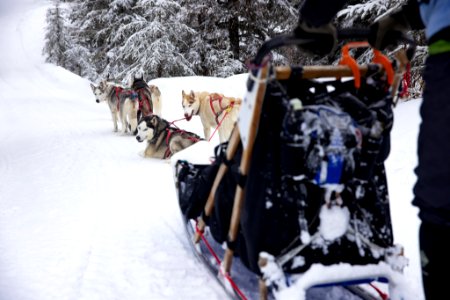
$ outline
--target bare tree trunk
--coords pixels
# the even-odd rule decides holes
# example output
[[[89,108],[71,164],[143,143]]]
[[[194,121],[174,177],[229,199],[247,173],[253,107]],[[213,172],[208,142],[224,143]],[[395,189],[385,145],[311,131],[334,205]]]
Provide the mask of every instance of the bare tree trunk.
[[[233,58],[235,59],[239,59],[240,52],[239,41],[239,23],[238,16],[234,14],[233,14],[230,19],[228,25],[229,38],[231,47],[233,54]]]

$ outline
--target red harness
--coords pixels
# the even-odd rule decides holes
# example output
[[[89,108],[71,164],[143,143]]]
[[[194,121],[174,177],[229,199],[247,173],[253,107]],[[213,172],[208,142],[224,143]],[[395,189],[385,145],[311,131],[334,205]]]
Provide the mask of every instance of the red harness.
[[[215,116],[216,124],[218,124],[220,123],[218,119],[219,115],[225,110],[233,108],[235,101],[231,101],[228,107],[222,107],[222,102],[223,98],[224,97],[219,94],[212,94],[209,96],[210,102],[209,100],[210,106],[212,111]],[[220,111],[218,112],[215,111],[213,103],[215,101],[219,101],[219,105]]]
[[[171,156],[172,153],[171,153],[169,145],[170,140],[171,136],[174,132],[180,133],[183,135],[188,132],[182,130],[169,127],[166,129],[168,133],[166,139],[167,150],[165,151],[164,158],[165,159]],[[186,138],[194,142],[194,143],[200,140],[201,139],[192,136],[188,136],[184,138]],[[172,129],[174,130],[171,130]]]
[[[120,99],[119,95],[123,90],[124,89],[118,86],[115,86],[115,92],[117,99],[117,109],[119,112],[120,108]]]
[[[141,89],[137,89],[137,90],[139,97],[139,109],[142,111],[148,111],[149,113],[142,116],[147,116],[153,114],[153,110],[152,101],[146,96],[143,88],[139,88]],[[148,109],[145,110],[141,109],[144,107]]]
[[[124,93],[131,96],[136,95],[136,92],[133,90],[126,90],[125,92],[123,88],[119,86],[115,86],[114,89],[116,95],[117,101],[117,108],[118,112],[120,109],[120,94]],[[136,97],[131,97],[132,99]]]

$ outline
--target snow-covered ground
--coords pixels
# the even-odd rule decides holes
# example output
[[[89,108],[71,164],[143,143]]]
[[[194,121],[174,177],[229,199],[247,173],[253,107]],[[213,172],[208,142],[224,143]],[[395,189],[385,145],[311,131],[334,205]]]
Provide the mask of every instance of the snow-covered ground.
[[[0,300],[32,300],[71,299],[75,300],[116,299],[224,299],[226,296],[216,281],[205,274],[205,270],[199,268],[185,236],[176,198],[170,164],[164,161],[143,158],[140,154],[145,147],[132,136],[123,136],[112,131],[113,127],[106,104],[97,104],[87,81],[61,68],[45,63],[42,52],[46,10],[51,2],[34,0],[2,1],[0,7],[0,147]],[[405,273],[412,288],[416,290],[417,300],[422,299],[417,236],[419,222],[416,209],[410,205],[415,177],[412,170],[416,164],[416,137],[420,120],[418,112],[420,99],[398,105],[395,111],[395,123],[392,138],[392,149],[387,165],[393,223],[396,242],[405,246],[405,253],[411,262]],[[153,81],[162,90],[163,116],[170,121],[183,118],[181,106],[181,90],[209,90],[242,97],[245,91],[245,74],[226,79],[197,77],[175,78],[160,78]],[[201,123],[197,117],[190,122],[181,121],[176,125],[202,135]],[[219,143],[216,136],[210,143]]]

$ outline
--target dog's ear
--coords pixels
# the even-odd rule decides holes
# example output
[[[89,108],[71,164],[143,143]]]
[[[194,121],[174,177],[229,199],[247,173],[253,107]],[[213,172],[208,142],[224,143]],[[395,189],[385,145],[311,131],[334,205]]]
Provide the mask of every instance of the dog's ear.
[[[134,73],[134,79],[138,80],[139,79],[143,80],[144,78],[144,71],[141,69],[138,70],[138,71]]]
[[[104,91],[106,87],[106,81],[101,81],[99,84],[99,89],[102,91]]]
[[[185,93],[183,89],[182,91],[182,97],[186,96],[185,95]]]
[[[158,121],[156,116],[152,116],[151,121],[150,119],[150,123],[154,126],[152,127],[156,127],[158,122]]]
[[[193,90],[192,89],[190,94],[192,98],[195,98],[195,94]]]
[[[96,89],[95,84],[94,86],[91,82],[90,85],[90,86],[93,92],[95,92],[95,87]]]

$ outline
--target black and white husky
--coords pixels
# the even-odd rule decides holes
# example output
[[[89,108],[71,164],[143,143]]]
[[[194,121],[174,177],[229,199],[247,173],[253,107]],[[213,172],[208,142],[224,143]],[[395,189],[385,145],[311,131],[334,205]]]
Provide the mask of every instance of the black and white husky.
[[[91,83],[90,86],[96,98],[96,103],[107,102],[111,112],[114,128],[114,132],[118,132],[118,122],[120,119],[121,125],[121,133],[124,134],[128,132],[135,135],[137,132],[137,114],[139,107],[138,95],[134,90],[125,88],[119,85],[103,80],[96,86]]]
[[[147,141],[147,146],[144,152],[144,157],[157,158],[165,159],[170,158],[173,154],[190,146],[200,140],[200,137],[194,133],[183,130],[173,126],[166,120],[156,115],[151,115],[142,118],[139,122],[138,127],[138,132],[136,138],[138,142]]]

